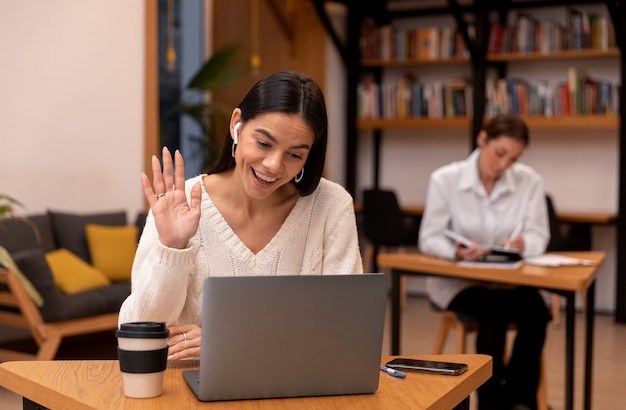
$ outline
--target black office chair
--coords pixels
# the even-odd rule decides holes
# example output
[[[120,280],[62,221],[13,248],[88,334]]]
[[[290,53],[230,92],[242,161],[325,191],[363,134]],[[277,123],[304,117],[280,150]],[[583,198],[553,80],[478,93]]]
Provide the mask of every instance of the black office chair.
[[[547,252],[570,251],[587,251],[591,250],[591,239],[590,224],[572,223],[564,230],[558,219],[553,200],[549,194],[546,194],[547,207],[549,220],[550,232],[550,240],[546,250]]]
[[[395,192],[391,190],[369,189],[363,192],[362,224],[365,236],[371,244],[365,252],[364,267],[365,271],[378,272],[376,258],[380,248],[402,248],[417,245],[419,225],[422,216],[408,216],[403,213],[399,205]]]

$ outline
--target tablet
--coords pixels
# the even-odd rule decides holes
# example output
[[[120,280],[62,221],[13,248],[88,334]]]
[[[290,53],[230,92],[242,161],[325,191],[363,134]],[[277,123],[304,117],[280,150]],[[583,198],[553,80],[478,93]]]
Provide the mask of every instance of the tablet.
[[[489,245],[490,253],[483,256],[481,261],[488,262],[498,262],[517,261],[523,258],[518,250],[493,245]],[[474,241],[471,240],[459,234],[448,229],[446,229],[443,234],[453,241],[459,243],[465,247],[469,247]]]

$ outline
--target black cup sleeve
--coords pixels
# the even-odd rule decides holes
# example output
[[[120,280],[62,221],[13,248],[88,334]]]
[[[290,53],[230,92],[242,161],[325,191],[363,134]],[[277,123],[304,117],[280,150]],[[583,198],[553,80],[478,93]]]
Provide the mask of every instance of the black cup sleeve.
[[[167,365],[167,347],[162,349],[147,351],[132,351],[117,349],[121,372],[128,373],[152,373],[164,371]]]

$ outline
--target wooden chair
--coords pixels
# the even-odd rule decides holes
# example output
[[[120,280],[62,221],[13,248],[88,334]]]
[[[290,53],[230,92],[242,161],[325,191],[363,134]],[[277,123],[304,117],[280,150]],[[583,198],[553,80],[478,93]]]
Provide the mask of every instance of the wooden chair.
[[[0,266],[0,324],[29,330],[38,347],[37,354],[31,354],[5,349],[0,349],[0,362],[12,360],[53,360],[64,337],[87,334],[116,329],[118,322],[118,313],[111,313],[77,319],[55,322],[44,322],[41,314],[15,273]]]
[[[467,350],[466,348],[468,335],[478,330],[478,323],[474,322],[469,317],[465,317],[452,311],[442,311],[433,305],[434,309],[442,312],[442,316],[436,338],[433,354],[442,354],[444,349],[448,334],[452,330],[456,331],[456,354],[465,354]],[[549,410],[547,395],[547,385],[543,360],[542,357],[540,372],[539,384],[537,392],[537,401],[539,410]],[[515,326],[511,325],[509,330],[516,330]],[[507,351],[504,355],[507,356]]]

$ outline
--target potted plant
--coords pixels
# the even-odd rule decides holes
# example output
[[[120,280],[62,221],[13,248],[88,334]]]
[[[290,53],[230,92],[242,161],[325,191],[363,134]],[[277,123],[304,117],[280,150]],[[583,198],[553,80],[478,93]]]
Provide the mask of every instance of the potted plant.
[[[181,114],[188,115],[200,125],[203,134],[194,137],[202,145],[203,162],[205,168],[218,156],[228,124],[231,108],[224,104],[210,99],[197,102],[180,101],[175,109]],[[237,64],[235,60],[238,51],[238,47],[234,45],[229,45],[216,50],[211,56],[199,69],[185,87],[190,91],[197,91],[199,95],[217,90],[225,87],[247,74],[250,70],[249,65]]]
[[[15,214],[16,208],[26,209],[25,208],[24,204],[12,197],[8,195],[0,193],[0,228],[3,227],[2,220],[9,217],[16,217],[16,212]]]
[[[26,206],[18,200],[6,194],[0,193],[0,229],[4,229],[3,220],[7,218],[17,218],[28,224],[33,230],[38,240],[39,240],[39,231],[37,227],[28,217],[21,215],[16,212],[18,208],[19,209],[25,210]]]

